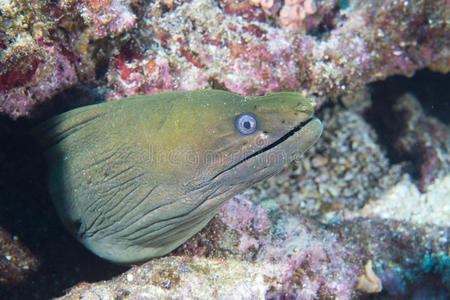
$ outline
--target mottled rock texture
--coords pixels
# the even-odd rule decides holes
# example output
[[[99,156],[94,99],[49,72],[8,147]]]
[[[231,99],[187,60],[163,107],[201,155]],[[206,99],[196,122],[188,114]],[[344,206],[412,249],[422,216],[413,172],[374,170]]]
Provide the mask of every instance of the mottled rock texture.
[[[100,0],[78,1],[74,0],[36,1],[11,0],[3,2],[0,28],[4,33],[0,38],[0,111],[14,118],[22,116],[39,116],[40,104],[51,101],[52,97],[70,87],[80,84],[92,85],[108,99],[132,95],[172,90],[198,89],[216,87],[247,95],[253,95],[285,90],[299,90],[310,96],[315,96],[320,104],[327,96],[337,96],[360,88],[369,82],[382,79],[394,74],[412,75],[416,70],[427,67],[446,73],[450,67],[447,16],[444,8],[447,4],[445,0],[385,1],[315,1],[315,12],[308,15],[298,28],[291,30],[281,26],[278,0],[271,10],[256,6],[251,1],[223,0],[170,1]]]

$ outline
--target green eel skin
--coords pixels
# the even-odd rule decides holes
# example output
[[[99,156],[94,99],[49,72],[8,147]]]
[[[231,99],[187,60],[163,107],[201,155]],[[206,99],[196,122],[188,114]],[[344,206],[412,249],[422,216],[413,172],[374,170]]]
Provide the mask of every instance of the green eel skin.
[[[40,125],[35,132],[45,147],[49,165],[49,190],[61,220],[77,239],[98,256],[116,263],[136,263],[167,254],[203,228],[228,199],[252,185],[273,175],[282,170],[283,166],[297,158],[318,140],[322,131],[322,123],[313,116],[313,109],[308,100],[298,93],[284,92],[256,97],[245,97],[219,90],[173,92],[132,97],[111,102],[77,108],[57,116]],[[256,130],[250,134],[242,134],[237,126],[237,118],[250,113],[256,121]]]

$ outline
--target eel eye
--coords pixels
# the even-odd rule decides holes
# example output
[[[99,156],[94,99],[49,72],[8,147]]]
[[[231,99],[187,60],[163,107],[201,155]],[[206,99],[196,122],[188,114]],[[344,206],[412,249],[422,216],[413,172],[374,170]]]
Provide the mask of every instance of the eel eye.
[[[257,125],[256,119],[251,115],[249,114],[242,114],[237,120],[237,127],[240,132],[247,135],[255,132]]]

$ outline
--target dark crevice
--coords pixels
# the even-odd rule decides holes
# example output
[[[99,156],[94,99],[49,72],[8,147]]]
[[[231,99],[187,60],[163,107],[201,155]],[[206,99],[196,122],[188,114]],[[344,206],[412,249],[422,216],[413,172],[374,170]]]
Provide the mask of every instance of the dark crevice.
[[[97,40],[92,43],[93,50],[92,51],[92,59],[95,63],[95,79],[98,81],[102,80],[106,74],[108,70],[110,63],[111,52],[113,48],[111,39],[107,38]]]
[[[110,263],[97,257],[86,249],[67,232],[61,222],[53,205],[48,192],[46,178],[47,168],[43,155],[43,151],[35,140],[27,132],[36,124],[35,120],[22,120],[12,121],[6,117],[0,115],[0,191],[2,208],[0,212],[0,225],[4,230],[17,238],[23,248],[28,249],[39,262],[39,266],[35,269],[31,269],[25,279],[14,284],[0,283],[0,299],[47,299],[64,295],[64,290],[82,281],[98,281],[108,279],[121,273],[127,269]],[[11,255],[20,260],[20,252],[15,253],[13,248]],[[74,229],[83,225],[75,221]],[[3,271],[0,267],[0,278]]]
[[[441,145],[440,136],[447,136],[445,127],[449,125],[450,115],[450,96],[448,89],[450,76],[434,73],[428,70],[418,71],[411,79],[401,76],[394,76],[369,85],[371,95],[372,105],[364,114],[365,119],[370,123],[377,133],[379,143],[384,146],[391,164],[404,163],[407,171],[415,180],[420,190],[425,190],[426,186],[434,180],[444,166],[437,153]]]
[[[390,77],[383,81],[376,82],[369,85],[372,99],[372,106],[368,109],[364,115],[365,119],[373,126],[378,135],[379,142],[386,147],[387,153],[392,163],[396,163],[404,161],[414,161],[415,157],[410,154],[403,152],[399,152],[395,147],[395,143],[407,130],[406,126],[409,116],[406,111],[398,110],[394,110],[393,107],[399,97],[408,92],[414,94],[420,102],[426,114],[433,116],[437,118],[446,124],[449,124],[450,118],[450,95],[448,89],[450,76],[431,72],[427,70],[418,71],[411,79],[403,76],[396,76]],[[414,153],[413,149],[408,153]]]
[[[224,90],[228,90],[227,89],[224,83],[221,82],[214,78],[211,78],[209,81],[209,83],[212,89]]]
[[[41,122],[51,117],[70,110],[76,108],[92,104],[103,101],[103,96],[98,93],[98,91],[86,85],[80,84],[55,95],[52,99],[39,104],[33,107],[33,109],[29,114],[34,118],[33,122]]]

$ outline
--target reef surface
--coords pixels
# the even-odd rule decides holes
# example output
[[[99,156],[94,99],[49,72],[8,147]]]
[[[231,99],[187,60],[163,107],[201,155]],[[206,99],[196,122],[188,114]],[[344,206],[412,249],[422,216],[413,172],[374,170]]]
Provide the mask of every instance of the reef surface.
[[[315,98],[320,105],[327,99],[360,89],[366,84],[396,74],[409,75],[425,67],[444,73],[450,69],[448,28],[448,3],[444,0],[339,1],[335,0],[262,1],[212,0],[180,1],[97,0],[79,1],[75,0],[41,1],[10,0],[2,2],[0,21],[0,68],[0,111],[14,118],[22,116],[38,116],[43,113],[41,107],[60,92],[80,84],[90,86],[109,100],[137,94],[176,90],[220,88],[247,95],[256,95],[295,89]],[[288,14],[282,11],[297,11]]]

